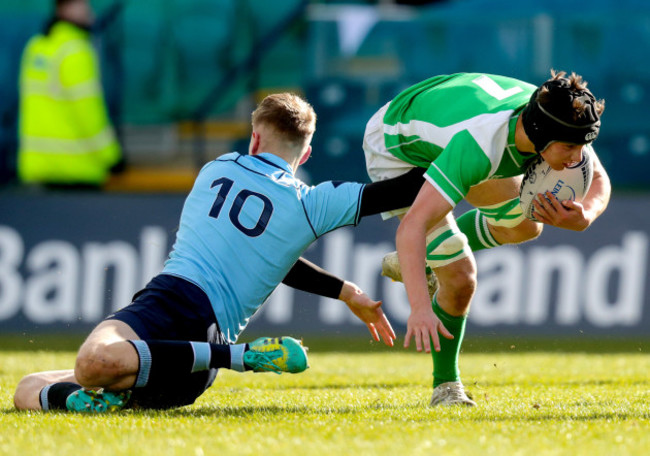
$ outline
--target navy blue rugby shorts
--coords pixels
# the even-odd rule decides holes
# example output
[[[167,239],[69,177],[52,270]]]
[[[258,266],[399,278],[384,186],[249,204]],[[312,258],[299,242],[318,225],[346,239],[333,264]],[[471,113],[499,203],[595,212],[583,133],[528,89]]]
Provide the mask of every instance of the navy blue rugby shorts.
[[[224,344],[225,339],[221,333],[211,305],[207,296],[198,286],[184,279],[172,275],[160,274],[155,277],[147,284],[145,288],[136,293],[131,304],[108,316],[106,320],[114,319],[122,321],[129,325],[141,339],[196,341],[210,342]]]
[[[152,279],[144,288],[135,295],[131,304],[108,316],[105,320],[119,320],[129,325],[142,340],[171,340],[207,342],[225,344],[225,339],[220,330],[211,305],[207,296],[199,287],[188,281],[175,276],[160,274]],[[134,389],[129,405],[134,408],[157,409],[166,409],[192,404],[213,383],[217,370],[208,370],[194,373],[180,383],[172,381],[160,388],[147,387]]]

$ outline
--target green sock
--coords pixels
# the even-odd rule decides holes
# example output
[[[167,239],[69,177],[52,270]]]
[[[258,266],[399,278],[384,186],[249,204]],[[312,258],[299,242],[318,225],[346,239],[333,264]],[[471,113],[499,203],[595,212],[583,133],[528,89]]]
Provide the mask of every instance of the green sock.
[[[460,372],[458,364],[458,360],[461,346],[465,330],[467,316],[452,316],[445,312],[438,304],[436,295],[433,301],[432,306],[434,312],[455,339],[449,340],[439,334],[441,351],[437,352],[432,349],[432,355],[434,368],[433,372],[434,382],[433,384],[434,388],[443,383],[447,382],[460,381]]]
[[[481,250],[495,247],[500,245],[494,238],[489,231],[486,217],[477,209],[473,209],[457,217],[457,223],[460,231],[466,235],[468,239],[470,248],[475,252]]]

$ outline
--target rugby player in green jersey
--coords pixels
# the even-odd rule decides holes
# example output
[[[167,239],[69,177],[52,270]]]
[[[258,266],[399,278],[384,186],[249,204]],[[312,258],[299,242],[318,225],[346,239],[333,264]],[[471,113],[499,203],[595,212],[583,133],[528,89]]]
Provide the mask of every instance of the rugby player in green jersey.
[[[432,352],[434,368],[434,390],[430,405],[449,404],[476,405],[465,393],[460,377],[458,358],[470,305],[477,283],[477,272],[473,251],[532,240],[541,234],[543,223],[571,230],[583,231],[606,209],[611,191],[609,178],[594,153],[594,181],[582,202],[560,201],[550,195],[535,202],[535,216],[542,224],[525,218],[519,204],[519,186],[528,162],[540,154],[553,169],[560,170],[579,161],[598,134],[604,103],[593,96],[579,75],[551,71],[551,78],[539,87],[508,77],[484,74],[457,74],[433,77],[403,91],[369,120],[364,137],[364,148],[368,173],[373,181],[389,179],[420,167],[426,180],[411,207],[385,214],[385,218],[395,215],[402,217],[396,236],[397,254],[389,254],[384,260],[384,275],[404,282],[411,309],[404,344],[407,348],[414,338],[417,351]],[[475,207],[455,220],[451,210],[463,199]],[[437,287],[430,284],[432,277],[437,278]]]

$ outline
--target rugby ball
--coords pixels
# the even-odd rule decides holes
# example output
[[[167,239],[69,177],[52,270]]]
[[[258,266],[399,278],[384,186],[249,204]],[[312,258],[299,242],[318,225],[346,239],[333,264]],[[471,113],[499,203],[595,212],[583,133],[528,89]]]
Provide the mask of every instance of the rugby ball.
[[[552,169],[540,155],[534,159],[527,168],[520,189],[520,205],[525,216],[532,220],[537,221],[533,214],[534,208],[533,202],[539,193],[544,194],[548,191],[561,201],[569,200],[576,201],[581,201],[589,189],[593,176],[593,150],[590,146],[583,149],[582,159],[579,163],[559,171]]]

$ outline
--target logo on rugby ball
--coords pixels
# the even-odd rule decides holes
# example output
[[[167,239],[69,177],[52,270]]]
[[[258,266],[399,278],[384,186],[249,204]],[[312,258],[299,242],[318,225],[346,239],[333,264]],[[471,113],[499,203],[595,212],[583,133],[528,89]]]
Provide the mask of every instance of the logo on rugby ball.
[[[558,180],[550,192],[552,195],[559,199],[558,195],[563,189],[566,193],[562,195],[562,200],[568,200],[575,201],[576,197],[576,193],[573,187],[566,185],[563,180]],[[566,191],[570,192],[567,196]]]

